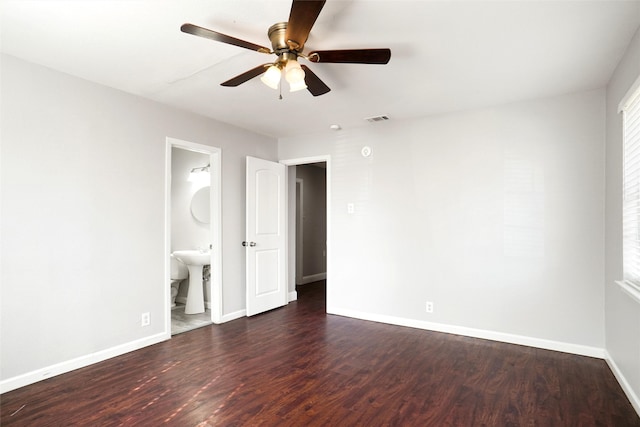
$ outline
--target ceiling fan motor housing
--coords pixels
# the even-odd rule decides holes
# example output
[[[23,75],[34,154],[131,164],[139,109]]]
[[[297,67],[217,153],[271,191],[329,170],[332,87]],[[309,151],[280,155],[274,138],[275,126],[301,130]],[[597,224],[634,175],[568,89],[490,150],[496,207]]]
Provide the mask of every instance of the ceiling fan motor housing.
[[[272,46],[274,52],[279,55],[280,53],[293,51],[298,52],[303,48],[296,42],[291,40],[287,41],[286,38],[287,22],[280,22],[271,26],[268,31],[268,36],[271,42]]]

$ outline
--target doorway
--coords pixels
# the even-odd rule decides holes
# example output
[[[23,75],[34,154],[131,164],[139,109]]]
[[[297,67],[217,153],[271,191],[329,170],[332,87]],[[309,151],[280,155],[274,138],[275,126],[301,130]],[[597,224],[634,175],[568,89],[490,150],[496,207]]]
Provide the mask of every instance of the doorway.
[[[221,165],[219,148],[171,138],[166,139],[166,163],[165,168],[166,184],[165,229],[165,276],[167,280],[165,284],[165,296],[167,317],[165,331],[166,335],[171,336],[173,332],[182,332],[212,323],[221,323],[222,299],[221,267],[222,263],[221,246]],[[184,308],[178,305],[187,301],[190,286],[189,277],[184,277],[185,264],[173,261],[174,267],[172,272],[172,253],[177,250],[191,250],[209,254],[209,263],[204,268],[205,277],[202,292],[205,303],[205,311],[199,313],[183,314]],[[176,271],[176,264],[180,264],[181,273]],[[183,311],[176,310],[175,302]],[[172,275],[179,279],[172,281]]]
[[[314,157],[286,160],[280,162],[288,167],[288,192],[289,196],[288,213],[288,271],[290,300],[294,300],[305,293],[297,291],[303,289],[305,285],[316,286],[326,284],[327,310],[330,306],[330,240],[330,156],[325,156]]]

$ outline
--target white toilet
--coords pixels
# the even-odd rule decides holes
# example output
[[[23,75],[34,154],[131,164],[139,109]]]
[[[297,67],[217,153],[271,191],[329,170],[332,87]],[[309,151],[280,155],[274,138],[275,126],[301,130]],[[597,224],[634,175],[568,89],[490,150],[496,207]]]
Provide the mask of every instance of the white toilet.
[[[170,258],[170,272],[171,286],[171,308],[175,308],[176,306],[175,300],[178,293],[179,285],[181,281],[188,278],[188,270],[187,266],[183,262],[171,255]]]

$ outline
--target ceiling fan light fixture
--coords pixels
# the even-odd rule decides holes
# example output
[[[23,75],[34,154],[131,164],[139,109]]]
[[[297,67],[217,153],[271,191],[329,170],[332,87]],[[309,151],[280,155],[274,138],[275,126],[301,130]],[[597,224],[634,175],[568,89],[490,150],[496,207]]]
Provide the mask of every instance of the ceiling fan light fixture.
[[[328,93],[331,89],[312,71],[306,65],[300,66],[296,58],[302,57],[312,62],[363,64],[387,64],[391,56],[391,50],[387,48],[365,49],[345,49],[314,51],[304,54],[304,46],[312,28],[327,0],[293,0],[288,21],[276,23],[270,27],[267,34],[273,48],[266,47],[189,23],[183,24],[180,28],[181,32],[270,55],[274,53],[277,57],[276,62],[259,65],[220,84],[225,87],[235,87],[259,76],[264,84],[276,90],[280,89],[280,99],[282,99],[281,81],[283,71],[292,92],[307,89],[314,97]]]
[[[271,65],[263,75],[260,80],[269,87],[277,91],[281,78],[281,71],[279,67],[275,65]]]
[[[306,89],[307,87],[305,80],[305,72],[301,67],[297,60],[293,59],[292,60],[288,60],[285,69],[285,78],[290,86],[290,92],[293,92]]]
[[[290,85],[290,92],[294,92],[302,90],[307,89],[307,86],[303,79],[302,81],[299,82],[289,83]]]

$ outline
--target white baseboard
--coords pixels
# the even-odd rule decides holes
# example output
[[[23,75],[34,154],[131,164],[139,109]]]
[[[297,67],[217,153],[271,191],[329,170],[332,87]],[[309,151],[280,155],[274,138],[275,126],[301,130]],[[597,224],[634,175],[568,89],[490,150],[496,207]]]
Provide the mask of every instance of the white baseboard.
[[[299,285],[302,285],[315,282],[322,280],[326,280],[327,274],[326,276],[326,272],[322,273],[321,273],[305,276],[303,276],[300,281],[295,284]]]
[[[640,398],[634,391],[624,375],[615,362],[609,353],[605,349],[605,359],[621,387],[634,408],[640,417]]]
[[[297,292],[295,291],[293,291],[288,293],[288,302],[296,301],[297,299]]]
[[[533,347],[592,357],[605,359],[605,350],[601,348],[580,345],[511,334],[438,323],[422,321],[398,317],[361,312],[348,309],[332,308],[327,307],[327,313],[360,319],[439,332],[449,333],[459,335]]]
[[[149,346],[170,339],[170,333],[161,333],[97,352],[86,355],[20,375],[0,381],[0,393],[4,393],[49,378],[81,368]]]
[[[361,312],[348,309],[334,308],[327,307],[327,313],[342,316],[383,323],[454,334],[503,342],[605,359],[636,411],[640,416],[640,400],[631,387],[624,376],[606,350],[600,348],[547,340],[497,332],[397,317]],[[30,384],[84,367],[170,339],[170,335],[164,332],[152,336],[83,356],[0,381],[0,393],[5,393]],[[234,320],[246,316],[246,310],[240,310],[222,316],[222,323]],[[291,292],[288,300],[292,301],[297,298],[297,293]]]

